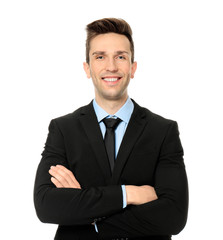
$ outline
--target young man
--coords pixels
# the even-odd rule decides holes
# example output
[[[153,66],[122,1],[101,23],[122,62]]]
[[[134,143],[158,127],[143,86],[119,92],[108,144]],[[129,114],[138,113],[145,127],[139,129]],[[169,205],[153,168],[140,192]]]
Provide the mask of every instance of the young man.
[[[147,239],[151,240],[160,239],[171,239],[171,234],[178,234],[185,226],[187,217],[188,199],[187,179],[183,159],[183,151],[176,122],[165,119],[141,107],[128,96],[127,87],[137,68],[137,64],[134,60],[134,47],[131,28],[124,20],[111,18],[98,20],[87,26],[86,57],[84,69],[88,78],[92,78],[95,89],[95,99],[88,105],[83,107],[68,115],[52,120],[49,127],[49,132],[42,158],[37,171],[34,194],[35,207],[39,218],[42,222],[59,224],[55,239]]]

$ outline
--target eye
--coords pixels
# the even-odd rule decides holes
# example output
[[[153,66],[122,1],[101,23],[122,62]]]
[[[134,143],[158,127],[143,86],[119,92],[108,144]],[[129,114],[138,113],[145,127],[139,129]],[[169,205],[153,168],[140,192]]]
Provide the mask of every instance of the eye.
[[[97,56],[96,59],[101,60],[105,58],[102,56]]]
[[[121,55],[120,55],[116,57],[120,60],[125,60],[126,59],[125,56]]]

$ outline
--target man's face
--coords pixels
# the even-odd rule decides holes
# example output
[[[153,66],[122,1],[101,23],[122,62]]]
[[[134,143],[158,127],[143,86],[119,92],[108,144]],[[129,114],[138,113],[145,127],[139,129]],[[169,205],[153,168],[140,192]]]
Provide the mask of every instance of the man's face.
[[[84,63],[84,68],[88,78],[92,78],[93,83],[95,88],[95,94],[96,100],[100,101],[107,100],[126,100],[128,95],[127,91],[127,87],[130,81],[130,78],[133,78],[137,66],[136,62],[131,63],[131,59],[130,42],[126,36],[114,33],[108,33],[106,34],[102,34],[97,36],[91,40],[90,45],[89,58],[90,60],[89,64]]]

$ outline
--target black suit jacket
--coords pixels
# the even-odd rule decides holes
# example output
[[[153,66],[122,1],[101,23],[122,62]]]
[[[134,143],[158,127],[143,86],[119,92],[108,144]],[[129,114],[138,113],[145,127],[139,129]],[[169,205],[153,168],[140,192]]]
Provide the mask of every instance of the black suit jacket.
[[[134,110],[119,150],[114,169],[111,175],[110,168],[100,128],[91,101],[89,105],[83,107],[68,115],[52,120],[49,127],[49,133],[37,172],[34,191],[34,201],[37,214],[42,222],[59,224],[55,239],[69,240],[80,239],[154,239],[171,239],[171,234],[178,234],[185,226],[187,217],[188,201],[187,179],[183,159],[183,151],[179,137],[177,122],[165,119],[134,103]],[[159,199],[139,206],[130,205],[123,209],[123,200],[121,184],[130,185],[150,185],[154,187]],[[57,188],[51,183],[49,171],[50,166],[59,164],[71,169],[83,189]],[[97,222],[99,233],[95,232],[92,222]]]

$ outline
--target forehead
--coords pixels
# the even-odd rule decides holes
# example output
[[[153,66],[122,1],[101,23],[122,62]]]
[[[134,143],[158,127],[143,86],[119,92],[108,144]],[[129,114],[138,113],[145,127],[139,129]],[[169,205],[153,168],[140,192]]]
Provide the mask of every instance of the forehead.
[[[113,33],[108,33],[106,34],[101,34],[92,39],[90,43],[90,52],[99,51],[110,52],[123,51],[130,52],[130,43],[127,37],[124,35]]]

